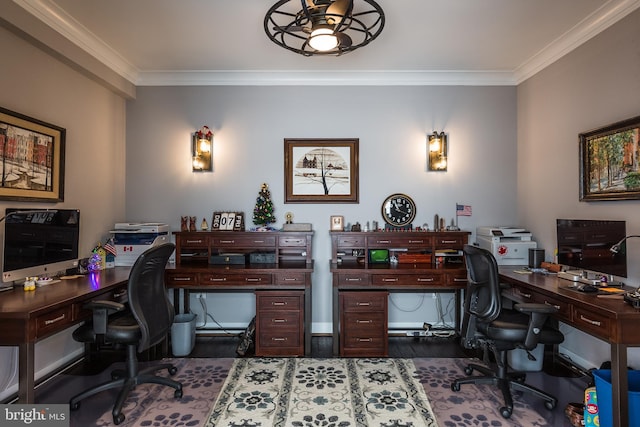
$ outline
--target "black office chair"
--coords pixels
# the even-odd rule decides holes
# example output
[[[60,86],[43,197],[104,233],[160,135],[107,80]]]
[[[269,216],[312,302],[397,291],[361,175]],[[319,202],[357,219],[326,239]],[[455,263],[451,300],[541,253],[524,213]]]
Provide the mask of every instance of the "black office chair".
[[[112,372],[112,380],[89,389],[73,397],[70,401],[71,410],[78,409],[82,400],[97,393],[114,388],[121,388],[112,410],[114,424],[120,424],[125,418],[121,411],[128,394],[140,383],[154,383],[173,387],[175,399],[183,396],[182,384],[168,378],[154,375],[151,373],[165,368],[172,376],[177,370],[172,364],[159,364],[140,370],[138,365],[137,354],[163,341],[166,337],[172,325],[174,317],[173,307],[167,296],[164,280],[166,263],[176,247],[173,243],[166,243],[146,250],[138,257],[131,270],[128,281],[128,305],[124,305],[113,301],[93,301],[87,305],[93,310],[93,320],[76,329],[73,333],[74,340],[81,342],[101,342],[127,346],[126,369]]]
[[[465,373],[468,377],[457,379],[451,385],[452,391],[459,391],[462,384],[490,384],[497,385],[503,394],[505,405],[499,409],[503,418],[509,418],[513,411],[512,389],[531,393],[545,400],[545,407],[551,410],[557,406],[557,400],[554,396],[525,383],[525,372],[509,372],[507,360],[508,350],[525,349],[530,360],[535,360],[530,352],[539,344],[560,344],[564,339],[562,333],[547,324],[548,316],[556,312],[556,308],[550,305],[533,303],[515,303],[513,309],[503,308],[502,289],[499,280],[497,263],[490,251],[467,244],[463,249],[468,273],[468,283],[465,295],[464,316],[461,333],[462,345],[469,349],[483,349],[487,361],[489,351],[494,355],[496,367],[492,370],[477,364],[469,364],[465,369]],[[484,376],[471,376],[474,370],[480,372]]]

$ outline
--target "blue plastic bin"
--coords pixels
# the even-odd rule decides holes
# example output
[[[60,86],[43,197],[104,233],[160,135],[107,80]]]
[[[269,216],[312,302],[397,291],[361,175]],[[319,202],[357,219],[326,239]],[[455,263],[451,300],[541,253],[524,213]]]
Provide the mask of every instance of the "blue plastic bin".
[[[611,370],[592,370],[595,382],[600,422],[600,427],[611,427],[613,423]],[[629,420],[629,427],[640,427],[640,371],[630,370],[628,373],[628,398]]]

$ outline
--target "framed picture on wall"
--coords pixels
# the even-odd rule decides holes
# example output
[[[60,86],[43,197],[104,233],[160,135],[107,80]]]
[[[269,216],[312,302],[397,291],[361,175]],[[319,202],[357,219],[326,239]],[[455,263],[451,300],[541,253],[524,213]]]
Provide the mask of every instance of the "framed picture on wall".
[[[0,200],[56,202],[64,201],[64,162],[66,129],[6,109],[0,108]]]
[[[339,215],[334,215],[330,217],[330,231],[344,231],[344,217]]]
[[[359,203],[358,188],[358,139],[285,139],[284,143],[285,203]]]
[[[597,129],[579,134],[580,170],[580,201],[586,201],[640,199],[640,116],[638,116]]]

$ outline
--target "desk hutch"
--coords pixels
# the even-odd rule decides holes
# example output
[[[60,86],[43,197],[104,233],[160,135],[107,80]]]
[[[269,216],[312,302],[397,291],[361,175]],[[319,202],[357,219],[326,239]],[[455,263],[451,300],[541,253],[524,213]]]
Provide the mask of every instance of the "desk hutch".
[[[455,329],[460,330],[461,295],[467,281],[466,270],[461,252],[468,239],[469,232],[463,231],[431,232],[423,231],[378,231],[374,232],[331,232],[332,256],[330,268],[333,280],[333,354],[342,356],[381,357],[388,356],[388,294],[394,292],[430,292],[455,293]],[[381,250],[403,259],[398,264],[384,260],[376,259],[375,254]]]
[[[179,288],[184,291],[182,311],[189,312],[189,291],[206,292],[253,292],[256,296],[256,336],[255,351],[257,356],[302,356],[311,354],[311,275],[313,270],[312,249],[313,232],[247,232],[225,231],[195,231],[191,232],[174,232],[176,244],[176,264],[166,270],[167,287],[174,289],[175,301],[179,301]],[[211,264],[212,256],[217,264]]]

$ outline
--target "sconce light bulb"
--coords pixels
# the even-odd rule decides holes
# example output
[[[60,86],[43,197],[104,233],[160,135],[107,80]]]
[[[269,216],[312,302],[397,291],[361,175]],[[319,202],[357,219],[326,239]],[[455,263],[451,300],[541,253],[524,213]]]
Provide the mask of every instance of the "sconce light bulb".
[[[209,140],[205,139],[200,139],[199,149],[201,153],[206,153],[210,152],[211,148]]]

